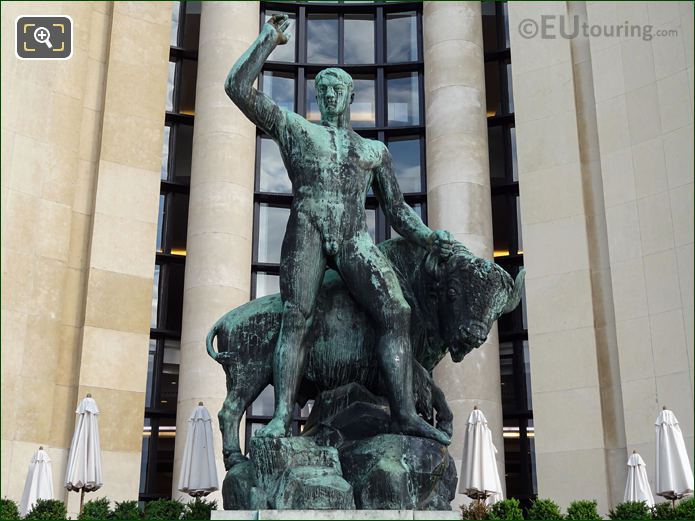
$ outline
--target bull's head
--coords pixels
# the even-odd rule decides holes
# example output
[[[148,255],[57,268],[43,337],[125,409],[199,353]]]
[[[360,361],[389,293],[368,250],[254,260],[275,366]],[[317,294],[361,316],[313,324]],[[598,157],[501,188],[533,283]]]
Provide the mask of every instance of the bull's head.
[[[431,284],[430,293],[431,297],[437,300],[437,309],[440,335],[449,348],[452,359],[456,362],[460,362],[466,354],[484,343],[494,322],[503,314],[510,312],[516,308],[520,301],[524,279],[525,271],[521,269],[515,280],[504,270],[492,261],[476,257],[460,243],[454,241],[452,255],[445,261],[441,261],[433,254],[429,254],[425,262],[425,268]]]

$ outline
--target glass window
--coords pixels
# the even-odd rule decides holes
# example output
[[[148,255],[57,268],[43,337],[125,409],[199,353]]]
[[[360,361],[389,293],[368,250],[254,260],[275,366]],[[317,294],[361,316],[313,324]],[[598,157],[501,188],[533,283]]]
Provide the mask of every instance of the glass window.
[[[170,494],[173,474],[174,453],[175,441],[175,418],[162,417],[155,421],[158,423],[157,436],[157,440],[153,447],[156,447],[155,466],[156,466],[153,478],[151,493],[160,494]]]
[[[178,112],[182,114],[193,115],[195,112],[195,103],[197,72],[197,61],[193,60],[183,59],[180,64],[181,70],[179,83],[177,92],[178,106]]]
[[[514,113],[513,91],[512,74],[511,63],[506,63],[506,74],[507,100],[508,98],[507,107],[507,113]]]
[[[366,14],[360,14],[348,15],[346,14],[344,18],[344,63],[349,64],[359,64],[374,63],[374,16]]]
[[[295,80],[292,74],[279,72],[271,72],[267,71],[263,73],[263,92],[276,102],[280,107],[293,112],[295,109],[294,99],[295,95]]]
[[[165,267],[163,280],[166,288],[165,295],[165,319],[163,322],[163,328],[169,330],[176,331],[180,331],[181,327],[182,310],[184,283],[184,265],[176,263],[168,263]]]
[[[279,283],[279,276],[271,274],[259,272],[260,273],[256,273],[256,283],[255,298],[259,298],[265,296],[275,294],[280,292]]]
[[[339,28],[337,15],[329,14],[311,14],[307,16],[306,24],[307,28],[307,61],[311,63],[338,63],[338,42]]]
[[[403,138],[391,138],[388,142],[388,148],[393,158],[394,167],[397,179],[402,192],[407,193],[422,191],[421,171],[420,145],[420,141],[419,137],[407,137]]]
[[[499,64],[495,61],[485,63],[485,75],[486,97],[486,107],[487,117],[492,117],[498,114],[500,110],[500,99]]]
[[[162,180],[168,180],[169,162],[169,155],[170,141],[171,127],[167,125],[164,128],[163,137],[162,154],[162,158],[160,170],[161,174],[160,176]]]
[[[179,340],[167,339],[163,341],[162,372],[159,379],[159,385],[156,408],[168,411],[176,411],[180,357],[180,344]]]
[[[269,138],[263,137],[260,141],[260,147],[259,190],[262,192],[285,193],[291,193],[291,184],[285,167],[282,158],[279,147],[276,142]]]
[[[488,135],[489,157],[491,182],[493,186],[506,183],[505,159],[504,130],[504,126],[493,126],[488,128]]]
[[[492,203],[493,231],[494,257],[503,256],[508,256],[510,253],[510,243],[508,231],[511,223],[511,217],[508,206],[507,196],[505,194],[492,196]]]
[[[316,99],[315,79],[315,75],[307,76],[306,87],[306,119],[310,121],[317,122],[321,119],[320,111],[318,103]]]
[[[156,250],[159,252],[163,251],[163,241],[165,209],[166,197],[165,195],[160,194],[159,202],[158,219],[157,235],[156,246]]]
[[[262,392],[254,402],[251,409],[253,416],[268,416],[272,417],[274,412],[274,389],[272,385],[268,385]]]
[[[514,200],[515,201],[516,219],[517,244],[517,252],[523,252],[522,231],[522,224],[520,212],[520,199],[517,195]]]
[[[419,125],[420,121],[419,116],[419,98],[418,73],[401,73],[388,75],[387,84],[388,112],[388,126],[394,126]]]
[[[526,405],[529,410],[533,409],[532,404],[532,393],[530,375],[530,364],[529,345],[527,340],[523,340],[523,356],[525,377],[526,397]]]
[[[290,21],[290,27],[283,32],[290,36],[288,43],[276,47],[270,55],[268,59],[272,61],[293,62],[295,61],[296,48],[296,17],[294,13],[289,13],[271,10],[267,10],[265,13],[265,21],[267,22],[273,15],[284,14],[288,16]]]
[[[174,97],[174,90],[176,71],[176,62],[169,62],[168,69],[167,89],[166,110],[170,112],[174,111],[174,105],[173,101]]]
[[[498,50],[500,46],[498,44],[498,36],[496,12],[495,7],[496,2],[490,2],[482,2],[481,6],[482,16],[483,35],[484,47],[486,51],[491,51]]]
[[[160,271],[160,266],[156,263],[154,271],[154,276],[152,292],[151,301],[151,319],[150,328],[157,328],[158,322],[158,309],[159,293]]]
[[[167,252],[177,255],[186,255],[186,250],[187,228],[188,217],[189,195],[174,193],[169,195],[168,204],[168,209],[166,213],[168,242],[167,247]]]
[[[201,1],[185,1],[185,15],[184,32],[181,46],[186,49],[197,49],[198,47],[201,9]]]
[[[154,372],[154,364],[157,346],[157,342],[154,338],[149,340],[148,360],[147,381],[145,401],[145,407],[153,407],[153,391],[152,387]]]
[[[193,126],[185,124],[177,124],[175,130],[175,150],[173,178],[169,178],[172,182],[184,184],[189,184],[191,172],[193,136]]]
[[[350,116],[352,125],[354,128],[375,126],[376,105],[375,96],[375,83],[373,78],[353,75],[354,85],[354,99],[350,107]]]
[[[258,240],[257,261],[264,263],[280,263],[280,258],[281,246],[290,212],[289,208],[275,207],[261,203],[259,207],[258,232]]]
[[[512,165],[512,171],[513,181],[518,181],[517,153],[516,140],[515,131],[515,127],[511,127],[509,130],[510,134],[511,157]]]
[[[390,13],[386,15],[386,34],[387,38],[386,49],[386,61],[390,63],[399,62],[418,61],[417,30],[417,20],[415,12],[406,12],[404,13]]]
[[[377,242],[376,231],[376,209],[366,209],[366,220],[369,233],[375,243]]]

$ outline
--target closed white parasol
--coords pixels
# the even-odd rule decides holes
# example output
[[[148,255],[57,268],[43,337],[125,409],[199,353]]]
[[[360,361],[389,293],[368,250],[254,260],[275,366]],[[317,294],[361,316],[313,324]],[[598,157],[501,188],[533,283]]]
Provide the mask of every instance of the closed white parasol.
[[[682,497],[693,493],[693,475],[682,433],[675,414],[664,407],[657,418],[656,423],[656,494],[664,497],[673,501]]]
[[[178,490],[194,497],[206,495],[219,489],[214,450],[211,418],[202,401],[194,410],[188,421],[188,429],[179,482]]]
[[[20,503],[20,513],[22,517],[32,510],[38,499],[54,499],[53,484],[51,464],[51,460],[47,452],[43,450],[43,447],[39,447],[39,449],[33,456],[30,463],[27,477],[22,497]]]
[[[654,500],[648,480],[645,463],[639,454],[634,450],[627,463],[628,467],[628,474],[624,497],[624,502],[635,502],[644,501],[651,508],[654,504]]]
[[[76,410],[77,417],[76,425],[71,444],[67,465],[65,480],[65,488],[69,491],[81,491],[80,508],[81,513],[85,492],[97,491],[102,485],[101,454],[97,419],[99,412],[97,405],[90,393],[80,402]]]
[[[503,491],[496,463],[496,455],[497,451],[492,441],[492,434],[487,424],[487,420],[482,411],[476,405],[468,419],[464,436],[464,443],[460,487],[459,491],[475,500],[485,500],[488,505],[503,499]]]

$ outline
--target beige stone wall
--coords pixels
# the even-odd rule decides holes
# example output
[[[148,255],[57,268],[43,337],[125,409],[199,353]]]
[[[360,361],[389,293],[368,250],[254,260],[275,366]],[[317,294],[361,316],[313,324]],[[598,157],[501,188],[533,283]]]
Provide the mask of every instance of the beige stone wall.
[[[251,255],[253,232],[253,197],[256,131],[254,126],[229,99],[224,90],[224,81],[232,65],[258,35],[258,18],[260,10],[258,2],[205,2],[202,7],[196,95],[196,118],[194,132],[183,312],[177,418],[177,432],[172,495],[186,499],[177,489],[188,418],[200,399],[213,415],[215,450],[220,487],[225,474],[222,458],[222,442],[217,415],[227,394],[223,369],[205,353],[205,338],[210,328],[220,316],[247,301],[250,296]],[[221,493],[211,495],[221,506]]]
[[[692,5],[673,3],[553,2],[540,5],[513,2],[509,7],[521,205],[527,275],[528,318],[539,495],[553,497],[564,505],[580,496],[597,498],[603,513],[622,496],[620,488],[628,452],[636,448],[643,454],[651,477],[654,471],[654,420],[662,404],[668,405],[679,417],[690,451],[693,445],[692,306],[693,197],[692,120]],[[584,40],[522,38],[517,30],[522,19],[579,14],[591,24],[653,24],[655,28],[676,28],[679,35],[644,41],[638,38],[591,38]]]
[[[62,483],[76,404],[86,392],[92,392],[101,409],[100,426],[105,486],[100,493],[116,500],[137,499],[152,286],[171,8],[169,3],[20,3],[2,4],[2,173],[2,495],[20,499],[29,459],[40,443],[46,447],[53,460],[56,497],[66,498]],[[71,15],[74,27],[74,56],[67,61],[20,61],[13,56],[14,20],[20,14],[44,14],[48,12]],[[73,493],[68,509],[74,512],[76,497]]]
[[[423,40],[424,46],[427,159],[428,225],[434,229],[446,229],[479,256],[491,259],[493,246],[487,132],[481,10],[479,2],[425,2],[423,9]],[[434,371],[434,379],[444,392],[454,414],[454,433],[450,450],[459,471],[463,450],[463,434],[468,416],[476,404],[483,410],[489,422],[498,452],[499,475],[504,475],[501,395],[497,330],[495,325],[484,345],[456,365],[448,356]],[[452,504],[456,508],[468,499],[458,493]]]

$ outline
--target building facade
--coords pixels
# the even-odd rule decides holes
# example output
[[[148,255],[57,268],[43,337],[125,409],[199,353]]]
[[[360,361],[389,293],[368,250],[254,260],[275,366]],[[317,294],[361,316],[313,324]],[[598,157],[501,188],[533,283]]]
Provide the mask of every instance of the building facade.
[[[406,200],[432,229],[446,229],[478,255],[493,259],[514,275],[522,266],[528,271],[522,306],[498,322],[485,344],[457,365],[446,359],[433,372],[456,414],[451,452],[459,465],[465,420],[475,404],[488,415],[508,495],[526,502],[538,494],[566,505],[573,499],[596,498],[603,513],[622,499],[628,453],[637,448],[654,475],[654,420],[664,404],[677,414],[693,461],[693,4],[673,2],[553,2],[549,3],[385,2],[2,3],[2,495],[20,499],[30,455],[42,444],[52,456],[57,493],[75,512],[78,499],[60,489],[78,400],[90,391],[99,404],[105,487],[98,493],[116,500],[180,496],[176,489],[188,415],[200,400],[215,414],[226,394],[223,372],[204,352],[205,333],[220,315],[252,298],[277,291],[279,251],[292,194],[276,147],[241,114],[224,93],[223,81],[231,65],[255,38],[265,18],[279,12],[290,14],[292,40],[272,53],[257,86],[282,105],[314,120],[313,77],[325,66],[342,66],[356,78],[353,127],[362,135],[388,144]],[[64,62],[17,60],[12,51],[16,16],[60,12],[74,19],[74,56]],[[273,415],[271,386],[247,411],[243,440]],[[395,236],[374,197],[367,198],[370,231],[377,242]],[[220,483],[223,476],[220,434],[215,431]],[[296,411],[295,433],[311,408]]]

